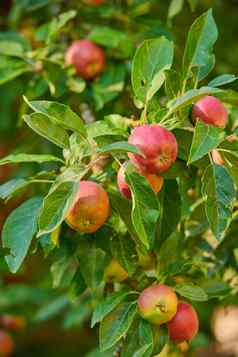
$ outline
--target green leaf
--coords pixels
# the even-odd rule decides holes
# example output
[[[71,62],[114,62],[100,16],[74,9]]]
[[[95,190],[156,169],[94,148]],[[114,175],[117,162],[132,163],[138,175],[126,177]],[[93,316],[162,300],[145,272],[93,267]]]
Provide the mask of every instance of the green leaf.
[[[70,305],[70,301],[69,298],[64,295],[56,298],[52,301],[49,302],[41,307],[40,308],[34,317],[34,321],[38,322],[41,321],[45,321],[56,316],[60,313],[67,307]]]
[[[202,193],[205,199],[206,197],[205,208],[207,217],[212,231],[217,239],[217,240],[221,240],[231,220],[232,216],[232,210],[234,202],[236,197],[235,193],[235,189],[233,181],[225,167],[218,165],[210,165],[206,170],[203,176],[202,181]]]
[[[136,315],[137,311],[137,305],[134,303],[129,303],[125,302],[120,304],[117,308],[104,318],[100,325],[99,337],[100,339],[100,350],[105,351],[109,349],[114,345],[126,334],[132,323]]]
[[[220,99],[223,102],[236,106],[238,105],[238,93],[236,91],[232,90],[220,90],[216,95],[216,97]]]
[[[173,69],[171,69],[165,72],[165,74],[166,79],[165,80],[165,88],[167,96],[171,99],[176,98],[180,90],[181,79],[179,73]]]
[[[15,44],[18,43],[25,52],[30,51],[32,49],[30,44],[28,40],[23,36],[19,33],[11,30],[10,31],[6,31],[0,32],[0,42],[2,41],[8,44],[11,43]]]
[[[126,75],[127,73],[126,69],[125,64],[120,63],[114,64],[107,64],[107,70],[101,75],[99,79],[92,84],[93,97],[96,103],[96,110],[99,110],[103,108],[104,104],[110,102],[117,97],[124,87]]]
[[[169,267],[170,269],[172,263],[178,261],[178,259],[181,259],[182,244],[183,242],[181,235],[178,233],[174,232],[172,235],[165,240],[164,241],[160,247],[157,254],[157,271],[159,276],[163,276],[170,275],[170,274]]]
[[[210,299],[215,298],[219,298],[224,297],[230,294],[231,292],[231,288],[228,283],[221,281],[217,280],[213,280],[209,279],[207,282],[203,283],[202,287],[205,291]]]
[[[186,79],[191,75],[191,71],[196,67],[198,72],[197,73],[198,80],[201,80],[207,76],[214,66],[215,62],[215,57],[213,54],[213,46],[217,40],[218,34],[217,27],[213,18],[212,11],[211,9],[205,13],[195,20],[190,29],[188,35],[184,53],[183,62],[183,78]]]
[[[133,50],[133,45],[131,40],[127,35],[126,33],[104,26],[102,27],[94,26],[88,37],[89,39],[98,44],[107,47],[111,49],[113,49],[112,56],[118,58],[126,58],[130,56]]]
[[[227,74],[223,74],[225,75],[220,75],[218,76],[208,83],[208,86],[211,87],[217,87],[225,85],[233,82],[237,80],[237,77],[235,75]]]
[[[78,182],[72,182],[68,181],[68,182],[57,183],[53,185],[47,196],[43,199],[43,204],[40,211],[38,225],[39,223],[39,228],[38,237],[44,234],[49,233],[56,229],[64,220],[78,190],[80,183]]]
[[[169,339],[168,332],[167,328],[161,326],[160,329],[154,330],[154,337],[155,345],[153,350],[153,354],[159,355],[163,350],[165,346],[169,344]]]
[[[181,12],[184,4],[184,0],[171,0],[169,7],[168,14],[168,19],[171,19]]]
[[[151,248],[154,242],[156,229],[156,224],[158,220],[160,213],[160,209],[159,202],[157,197],[148,183],[146,179],[142,176],[136,173],[130,173],[126,172],[126,179],[129,185],[132,192],[132,200],[133,204],[132,209],[132,220],[134,228],[139,238],[143,244],[147,249]]]
[[[5,200],[7,198],[13,194],[13,193],[19,189],[23,188],[26,184],[26,180],[21,178],[15,178],[1,185],[0,186],[0,198]]]
[[[0,56],[0,85],[12,80],[17,77],[23,74],[23,73],[30,72],[32,71],[32,67],[25,62],[25,61],[15,58]]]
[[[40,113],[45,115],[49,117],[54,123],[59,125],[66,129],[79,132],[81,135],[86,136],[86,129],[84,124],[81,118],[74,112],[73,112],[69,106],[57,102],[45,101],[29,101],[25,98],[27,103],[36,113]]]
[[[79,264],[77,258],[74,253],[72,249],[70,249],[65,245],[62,244],[57,250],[52,264],[50,268],[53,280],[53,288],[62,288],[69,287],[76,273]]]
[[[190,284],[181,284],[175,286],[175,290],[182,296],[190,300],[195,301],[206,301],[208,300],[208,296],[204,290],[201,287]]]
[[[86,82],[83,79],[79,78],[69,78],[67,82],[67,85],[71,91],[77,93],[81,93],[85,90],[86,86]]]
[[[2,243],[4,248],[10,248],[10,254],[5,257],[5,259],[11,272],[15,274],[20,267],[27,253],[31,243],[33,237],[37,231],[37,221],[40,207],[42,203],[42,198],[36,197],[25,202],[17,208],[10,214],[5,223],[3,228],[2,237]]]
[[[137,235],[132,223],[131,214],[132,207],[131,202],[123,197],[120,193],[116,192],[110,192],[110,197],[111,207],[115,210],[116,210],[119,215],[125,224],[131,236],[137,240]]]
[[[91,137],[89,138],[96,138],[104,136],[128,136],[126,129],[124,130],[120,128],[114,127],[104,120],[105,121],[98,121],[91,123],[90,124],[86,126],[88,135]],[[118,119],[119,121],[122,117],[121,118],[118,114]]]
[[[146,321],[142,319],[136,319],[133,323],[127,334],[121,353],[121,357],[129,357],[133,356],[142,357],[150,357],[153,350],[153,334],[151,325]]]
[[[194,102],[195,102],[202,97],[208,95],[215,95],[221,92],[219,89],[210,87],[202,87],[199,89],[193,89],[188,91],[183,95],[175,99],[168,102],[167,105],[170,114],[171,114],[185,107],[190,105]]]
[[[176,180],[166,180],[164,184],[163,190],[160,196],[161,210],[161,214],[159,222],[158,231],[158,238],[160,242],[161,242],[168,238],[172,232],[176,231],[179,222],[181,217],[181,200],[178,185]],[[173,215],[170,213],[173,212]]]
[[[73,19],[77,14],[78,13],[74,10],[69,10],[71,11],[68,11],[59,15],[58,18],[55,18],[50,22],[48,31],[47,44],[49,44],[66,24],[69,20]]]
[[[165,70],[167,70],[171,67],[173,59],[173,43],[168,40],[164,37],[160,37],[160,38],[148,40],[145,40],[142,44],[137,50],[133,60],[132,67],[132,85],[135,97],[144,103],[147,103],[160,88],[163,84],[165,80]]]
[[[107,258],[105,252],[101,248],[97,248],[94,241],[92,241],[86,238],[80,237],[77,254],[78,254],[80,265],[80,270],[85,281],[88,287],[94,290],[98,288],[102,281],[103,280],[104,272],[107,262]]]
[[[65,329],[69,329],[73,327],[75,327],[79,328],[83,327],[85,322],[87,322],[89,317],[91,314],[91,307],[90,305],[91,301],[90,297],[86,296],[85,296],[77,303],[70,307],[70,310],[66,313],[64,317],[63,328]]]
[[[206,155],[212,150],[214,149],[223,141],[225,137],[225,133],[223,129],[201,122],[203,121],[197,120],[192,143],[190,150],[188,161],[188,165],[200,159]]]
[[[105,298],[98,302],[92,316],[91,327],[94,327],[96,323],[101,322],[106,315],[107,315],[117,307],[131,292],[119,291],[120,292],[115,292],[109,295]]]
[[[131,277],[135,272],[137,268],[136,259],[137,255],[136,251],[135,246],[132,240],[129,236],[116,236],[111,242],[111,246],[112,254],[119,263],[128,273],[129,277]]]
[[[110,144],[104,146],[100,148],[99,147],[97,151],[98,153],[123,152],[130,152],[136,154],[142,155],[139,149],[133,145],[132,145],[125,141],[120,141],[122,142],[117,142]]]
[[[19,42],[9,41],[0,40],[0,55],[10,56],[19,57],[24,57],[24,50],[23,46]]]
[[[133,357],[150,357],[153,350],[153,346],[152,344],[148,344],[143,346],[133,354]]]
[[[0,160],[0,165],[11,164],[19,163],[34,162],[38,163],[51,162],[59,162],[63,163],[65,162],[61,159],[57,157],[52,155],[36,154],[27,154],[22,153],[18,154],[15,154],[9,155]]]
[[[30,115],[24,115],[23,117],[28,126],[38,134],[62,148],[68,148],[69,144],[69,137],[66,131],[62,128],[52,122],[46,115],[39,113],[34,113]]]

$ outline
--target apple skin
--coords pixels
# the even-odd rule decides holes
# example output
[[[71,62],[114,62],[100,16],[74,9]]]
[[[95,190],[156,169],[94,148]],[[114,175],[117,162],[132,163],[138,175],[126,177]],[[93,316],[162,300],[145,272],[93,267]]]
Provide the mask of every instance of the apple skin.
[[[118,282],[118,283],[123,281],[127,279],[128,278],[128,274],[124,269],[119,263],[116,259],[113,258],[107,267],[106,267],[104,275],[104,280],[109,283]]]
[[[0,330],[0,357],[7,357],[11,355],[14,349],[14,343],[12,338],[8,333],[3,330]]]
[[[91,41],[86,39],[81,39],[83,40],[74,41],[71,45],[67,50],[65,56],[65,61],[66,65],[74,65],[76,69],[77,74],[81,77],[87,80],[93,79],[99,75],[103,71],[105,67],[105,57],[103,49],[101,48]]]
[[[198,333],[199,327],[199,322],[197,314],[194,308],[189,304],[185,302],[179,302],[176,315],[173,318],[168,324],[168,329],[169,335],[171,340],[175,342],[180,342],[189,341]]]
[[[138,302],[139,311],[142,317],[152,323],[158,325],[165,323],[172,319],[176,315],[178,301],[177,297],[173,290],[168,286],[160,284],[156,284],[158,285],[153,285],[143,290],[139,297]]]
[[[205,96],[193,105],[192,112],[192,117],[194,121],[198,119],[204,122],[204,123],[223,128],[226,126],[228,119],[228,113],[222,102],[216,98],[212,96]]]
[[[24,317],[15,315],[3,314],[5,315],[0,316],[0,325],[9,331],[16,332],[20,330],[23,330],[26,326],[26,321]]]
[[[66,216],[66,221],[70,227],[77,231],[87,233],[92,233],[96,231],[104,224],[107,219],[109,215],[110,207],[108,195],[102,186],[92,181],[81,181],[79,185],[79,189],[77,193],[74,201]]]
[[[213,162],[218,165],[222,165],[221,166],[225,164],[225,162],[222,158],[219,152],[220,151],[213,149],[215,150],[212,150],[211,154]]]
[[[127,199],[131,199],[132,196],[130,188],[126,181],[125,176],[125,170],[128,163],[123,164],[118,171],[117,178],[117,182],[119,190],[123,196],[127,198]],[[145,173],[141,173],[147,180],[154,192],[157,193],[162,189],[164,180],[163,177],[157,175]]]
[[[144,125],[136,127],[132,132],[128,140],[129,143],[137,147],[142,153],[144,157],[138,154],[128,153],[128,155],[133,165],[137,167],[141,171],[145,173],[157,174],[168,170],[170,167],[176,160],[178,149],[177,142],[175,136],[171,132],[157,124],[144,124]]]

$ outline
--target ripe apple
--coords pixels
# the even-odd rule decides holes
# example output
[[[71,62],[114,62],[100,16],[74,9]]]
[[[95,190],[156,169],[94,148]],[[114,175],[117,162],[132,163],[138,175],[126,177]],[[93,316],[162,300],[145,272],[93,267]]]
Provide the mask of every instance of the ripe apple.
[[[79,189],[77,193],[74,201],[72,205],[67,214],[66,221],[73,229],[80,232],[91,233],[96,231],[104,224],[108,217],[110,208],[108,195],[102,186],[92,181],[81,181],[79,185]]]
[[[226,126],[228,118],[228,113],[222,102],[216,98],[212,96],[205,96],[196,103],[193,105],[192,112],[192,116],[193,120],[197,120],[198,119],[208,124],[223,128]]]
[[[6,329],[13,332],[18,331],[24,329],[26,325],[26,321],[24,317],[15,315],[14,315],[5,314],[0,316],[0,325]]]
[[[3,330],[0,330],[0,357],[7,357],[11,355],[14,349],[14,343],[12,338],[8,333]]]
[[[129,143],[137,147],[142,153],[144,157],[138,154],[128,153],[128,155],[132,163],[141,171],[147,173],[157,174],[165,171],[169,169],[171,165],[175,162],[177,155],[178,148],[176,138],[171,132],[157,124],[147,124],[140,126],[136,127],[132,132],[128,140]]]
[[[170,338],[172,341],[177,342],[189,341],[197,334],[199,327],[199,322],[197,314],[194,308],[189,304],[185,302],[179,302],[176,315],[173,318],[168,324],[168,330]]]
[[[129,199],[131,199],[131,191],[129,186],[126,181],[125,176],[125,169],[127,164],[129,163],[125,163],[125,164],[121,166],[118,172],[117,177],[117,181],[118,187],[120,191],[123,196]],[[154,174],[142,173],[142,174],[147,180],[154,192],[157,193],[162,189],[163,184],[164,180],[161,176],[155,175]]]
[[[105,57],[103,49],[101,48],[91,41],[86,39],[74,41],[67,50],[65,56],[65,61],[66,65],[74,65],[76,69],[77,74],[81,77],[85,79],[92,79],[96,77],[104,70],[105,64]]]
[[[152,323],[158,325],[165,323],[172,319],[176,313],[177,309],[178,300],[176,295],[172,289],[168,286],[160,284],[156,284],[158,285],[153,285],[143,290],[139,297],[138,302],[139,311],[142,317]]]
[[[106,267],[104,275],[104,280],[109,283],[116,282],[121,282],[127,279],[128,278],[128,274],[124,269],[119,263],[116,259],[113,258],[107,267]]]

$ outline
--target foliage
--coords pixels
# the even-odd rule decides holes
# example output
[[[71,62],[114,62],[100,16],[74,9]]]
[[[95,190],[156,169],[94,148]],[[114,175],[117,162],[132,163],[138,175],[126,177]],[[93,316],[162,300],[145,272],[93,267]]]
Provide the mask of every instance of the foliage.
[[[5,221],[2,231],[1,266],[12,273],[21,272],[31,256],[43,253],[52,277],[46,272],[47,290],[40,287],[18,286],[16,296],[7,287],[0,299],[1,310],[26,302],[38,306],[32,319],[35,324],[62,314],[64,329],[81,325],[91,317],[91,326],[99,325],[99,349],[89,355],[103,356],[120,350],[122,357],[152,356],[161,352],[165,346],[177,349],[168,338],[166,329],[152,325],[141,318],[137,308],[138,295],[147,287],[157,282],[169,285],[181,299],[185,299],[195,306],[199,316],[205,305],[225,303],[227,299],[236,296],[238,286],[228,277],[231,270],[237,278],[237,187],[238,126],[237,115],[238,93],[233,88],[237,76],[229,74],[214,75],[215,61],[214,45],[218,37],[218,28],[211,8],[201,14],[190,26],[182,55],[180,42],[174,39],[172,23],[182,11],[195,11],[198,1],[172,1],[165,7],[167,25],[158,24],[152,13],[157,8],[156,1],[125,1],[89,7],[85,2],[73,1],[63,5],[59,2],[22,0],[14,2],[8,20],[14,31],[0,32],[0,92],[9,91],[7,108],[12,103],[11,90],[14,86],[15,97],[20,96],[15,123],[10,118],[3,130],[16,133],[16,145],[0,159],[0,169],[13,165],[13,174],[5,178],[0,186],[0,197],[7,203],[20,199]],[[121,165],[128,160],[128,153],[143,156],[141,149],[127,142],[133,128],[144,124],[157,124],[174,133],[178,144],[177,160],[169,170],[160,174],[164,179],[163,189],[157,195],[140,173],[127,169],[125,179],[132,193],[132,201],[128,200],[119,193],[117,185],[117,173]],[[110,216],[104,225],[92,234],[74,231],[65,221],[79,191],[81,180],[91,180],[103,186],[110,199]],[[105,71],[97,78],[87,82],[78,76],[74,67],[65,65],[64,54],[70,43],[79,38],[88,38],[104,49],[107,58]],[[228,125],[222,129],[191,118],[192,105],[206,95],[216,96],[225,104],[229,114]],[[127,276],[121,281],[108,281],[106,270],[112,259],[118,261]],[[28,25],[29,34],[25,37],[23,28],[17,32],[27,11],[34,20],[41,13],[36,29]],[[215,163],[212,157],[213,150],[217,150],[223,161],[222,166]],[[122,22],[127,28],[122,32]]]

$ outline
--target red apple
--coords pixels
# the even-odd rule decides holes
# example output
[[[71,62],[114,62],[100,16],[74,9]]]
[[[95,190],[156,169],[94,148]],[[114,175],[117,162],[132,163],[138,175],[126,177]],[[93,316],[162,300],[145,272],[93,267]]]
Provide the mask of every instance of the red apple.
[[[224,165],[225,163],[225,162],[222,158],[219,152],[220,151],[213,149],[215,150],[212,150],[211,154],[213,162],[218,165]]]
[[[68,213],[66,218],[66,222],[74,229],[81,232],[91,233],[96,231],[104,224],[107,219],[109,215],[109,200],[108,195],[101,185],[91,181],[81,181],[74,201]]]
[[[121,166],[118,172],[117,177],[117,181],[118,187],[123,196],[124,196],[129,199],[131,199],[131,191],[129,186],[126,181],[125,176],[125,168],[128,163],[126,163],[122,166]],[[157,175],[145,173],[141,173],[147,180],[154,192],[157,193],[162,189],[163,184],[164,180],[163,177]]]
[[[178,342],[189,341],[197,334],[199,327],[199,322],[197,314],[195,310],[190,304],[183,302],[179,302],[176,315],[173,318],[168,324],[168,328],[170,339],[175,342]]]
[[[26,325],[26,321],[24,317],[22,316],[13,315],[7,314],[3,314],[5,315],[0,316],[0,324],[6,329],[13,332],[18,331],[24,329]]]
[[[0,357],[6,357],[11,355],[14,349],[14,343],[12,338],[8,333],[3,330],[0,330]]]
[[[192,118],[195,120],[199,119],[205,123],[224,128],[226,126],[228,118],[228,113],[222,102],[216,98],[212,96],[205,96],[196,103],[193,105],[192,114]]]
[[[144,124],[146,125],[139,126],[134,129],[131,134],[128,141],[131,144],[139,148],[144,157],[141,156],[141,155],[130,153],[128,155],[132,163],[141,171],[147,173],[157,174],[165,171],[169,169],[171,165],[175,162],[177,155],[178,148],[176,138],[171,132],[157,124]]]
[[[65,56],[65,63],[68,65],[74,65],[76,69],[78,75],[85,79],[92,79],[96,77],[104,70],[105,64],[105,58],[103,49],[101,48],[91,41],[86,39],[82,39],[84,40],[79,40],[72,43],[70,47],[67,50]]]
[[[169,286],[156,284],[145,289],[140,295],[138,302],[139,311],[142,317],[152,323],[159,325],[167,322],[173,318],[176,313],[177,309],[178,300],[176,295],[172,289]]]

